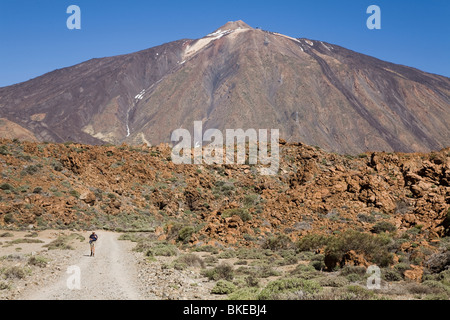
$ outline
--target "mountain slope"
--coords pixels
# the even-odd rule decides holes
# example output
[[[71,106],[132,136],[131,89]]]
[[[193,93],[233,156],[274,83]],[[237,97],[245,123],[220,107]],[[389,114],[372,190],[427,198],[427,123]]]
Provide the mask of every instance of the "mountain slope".
[[[172,130],[182,127],[193,131],[193,121],[203,121],[203,131],[214,127],[221,130],[242,128],[280,129],[281,137],[289,141],[300,141],[339,153],[357,153],[369,150],[411,152],[437,150],[450,145],[450,79],[442,76],[430,74],[411,68],[386,62],[320,41],[293,38],[280,34],[252,28],[241,21],[229,23],[201,39],[177,41],[129,55],[92,60],[70,68],[59,70],[21,84],[0,89],[0,115],[33,132],[38,139],[60,142],[70,140],[94,144],[103,142],[135,144],[169,142]]]

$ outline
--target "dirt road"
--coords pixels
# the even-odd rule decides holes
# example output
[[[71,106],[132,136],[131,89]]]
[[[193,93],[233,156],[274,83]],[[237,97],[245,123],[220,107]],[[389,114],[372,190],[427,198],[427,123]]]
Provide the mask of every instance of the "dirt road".
[[[43,300],[71,300],[88,299],[86,300],[98,299],[131,300],[141,299],[142,295],[138,288],[137,282],[137,273],[135,261],[135,257],[131,254],[126,242],[117,240],[119,235],[115,233],[105,232],[101,234],[96,246],[96,253],[95,257],[90,257],[89,245],[85,244],[67,259],[70,263],[60,277],[55,283],[44,287],[40,287],[23,296],[22,299]]]
[[[119,240],[120,233],[98,230],[99,239],[96,245],[96,256],[91,258],[88,240],[90,232],[45,230],[37,232],[17,231],[0,233],[0,273],[0,296],[0,300],[138,300],[158,300],[175,299],[204,300],[222,298],[210,293],[214,283],[203,276],[199,267],[179,268],[171,266],[178,256],[159,256],[149,261],[143,252],[133,250],[137,244],[127,240]],[[58,240],[61,236],[72,239],[68,242],[70,248],[59,247],[50,249],[46,246]],[[32,257],[46,261],[44,264],[29,263]],[[180,251],[179,255],[185,254]]]

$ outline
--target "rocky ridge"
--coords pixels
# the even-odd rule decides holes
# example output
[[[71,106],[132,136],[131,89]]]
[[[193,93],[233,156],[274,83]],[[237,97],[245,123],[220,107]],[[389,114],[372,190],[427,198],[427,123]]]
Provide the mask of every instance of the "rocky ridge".
[[[294,240],[309,233],[331,233],[349,228],[371,232],[377,222],[389,223],[399,232],[406,232],[412,228],[420,229],[420,238],[429,241],[448,235],[449,230],[450,176],[449,148],[429,154],[377,153],[365,153],[356,157],[324,152],[317,147],[281,142],[280,172],[275,176],[261,176],[254,165],[176,165],[171,162],[171,150],[167,144],[155,147],[107,146],[95,146],[75,144],[50,144],[1,140],[0,221],[1,226],[69,227],[79,225],[119,228],[134,221],[136,229],[142,226],[156,228],[162,237],[170,237],[172,221],[182,221],[196,230],[188,240],[192,243],[217,243],[249,245],[268,234],[284,232]]]

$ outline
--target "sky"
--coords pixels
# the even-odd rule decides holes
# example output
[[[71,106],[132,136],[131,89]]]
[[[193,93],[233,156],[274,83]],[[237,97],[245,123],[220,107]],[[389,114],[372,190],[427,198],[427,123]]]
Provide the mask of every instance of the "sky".
[[[413,67],[428,72],[450,77],[450,0],[317,0],[313,1],[295,0],[260,1],[250,0],[187,0],[181,1],[127,0],[0,0],[0,87],[26,81],[51,71],[83,62],[90,59],[129,53],[185,38],[194,39],[200,38],[217,29],[229,21],[242,20],[251,26],[292,36],[328,42],[387,61]],[[66,9],[71,5],[77,5],[81,11],[81,29],[69,29],[66,22],[71,16]],[[380,9],[381,29],[370,30],[366,23],[371,14],[366,11],[370,5],[377,5]]]

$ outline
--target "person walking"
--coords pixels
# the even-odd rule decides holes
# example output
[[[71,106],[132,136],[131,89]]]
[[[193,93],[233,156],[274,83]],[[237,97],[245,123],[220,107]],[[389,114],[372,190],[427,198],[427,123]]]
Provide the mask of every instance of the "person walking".
[[[90,257],[91,256],[93,257],[95,254],[95,243],[98,239],[98,235],[94,232],[93,231],[89,238],[89,242],[91,251]]]

